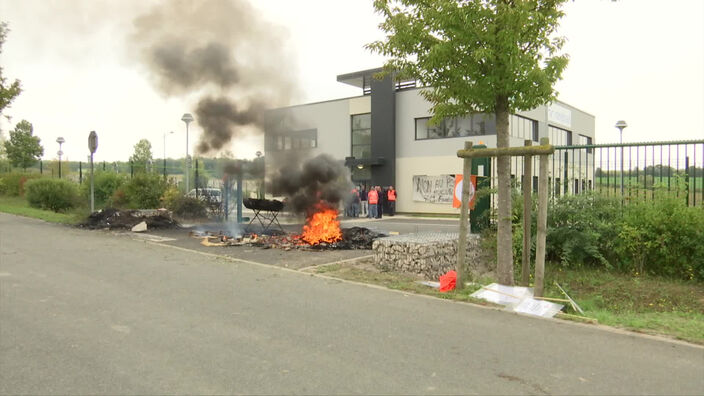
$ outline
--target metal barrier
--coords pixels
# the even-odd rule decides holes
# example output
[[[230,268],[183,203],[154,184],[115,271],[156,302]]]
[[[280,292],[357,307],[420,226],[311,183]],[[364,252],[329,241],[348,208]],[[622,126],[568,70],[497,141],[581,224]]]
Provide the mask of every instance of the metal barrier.
[[[553,198],[564,194],[577,194],[591,189],[610,196],[620,197],[624,200],[657,200],[657,191],[665,191],[678,197],[682,197],[691,206],[704,205],[704,140],[683,141],[569,146],[557,146],[552,162],[551,175],[554,179],[552,193]]]
[[[563,146],[555,146],[555,153],[551,156],[549,168],[549,188],[552,201],[564,195],[594,191],[610,196],[621,197],[625,203],[637,200],[655,200],[662,195],[668,195],[683,199],[690,206],[704,206],[704,140],[681,141]],[[523,182],[524,167],[521,161],[511,161],[511,176],[517,189]],[[495,188],[496,167],[492,166],[492,188]],[[532,184],[533,191],[537,191],[537,177],[533,177]],[[494,194],[492,194],[492,207],[496,208]],[[538,167],[535,161],[533,169]]]

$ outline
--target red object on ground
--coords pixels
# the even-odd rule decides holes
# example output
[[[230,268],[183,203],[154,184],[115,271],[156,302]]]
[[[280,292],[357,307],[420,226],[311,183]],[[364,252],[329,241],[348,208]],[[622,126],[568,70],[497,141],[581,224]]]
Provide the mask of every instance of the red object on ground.
[[[440,283],[439,292],[447,292],[455,289],[456,285],[457,273],[453,269],[445,274],[440,276],[439,281],[440,279]]]

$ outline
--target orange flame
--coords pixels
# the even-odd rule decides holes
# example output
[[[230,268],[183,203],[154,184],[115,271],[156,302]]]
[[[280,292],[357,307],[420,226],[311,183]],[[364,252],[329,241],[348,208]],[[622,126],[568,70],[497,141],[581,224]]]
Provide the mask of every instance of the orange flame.
[[[322,203],[318,203],[315,208],[317,210],[307,218],[307,224],[303,226],[303,232],[300,238],[307,243],[313,245],[319,244],[324,242],[331,243],[342,240],[342,235],[339,222],[337,219],[338,214],[337,210],[330,207]]]

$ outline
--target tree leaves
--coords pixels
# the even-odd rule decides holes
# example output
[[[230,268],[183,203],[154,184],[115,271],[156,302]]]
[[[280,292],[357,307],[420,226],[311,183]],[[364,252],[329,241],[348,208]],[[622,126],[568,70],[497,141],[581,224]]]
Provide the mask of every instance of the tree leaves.
[[[391,58],[385,66],[385,72],[397,72],[399,76],[415,78],[434,92],[423,96],[434,104],[435,115],[444,117],[459,116],[473,111],[494,112],[497,94],[509,97],[509,111],[529,110],[555,99],[552,86],[560,77],[567,64],[568,56],[557,54],[564,43],[564,38],[554,36],[560,18],[563,14],[560,7],[564,0],[532,0],[522,1],[484,0],[380,0],[374,2],[375,10],[387,18],[380,24],[380,29],[387,33],[386,39],[368,44],[365,48]],[[449,99],[465,106],[446,105]]]
[[[4,142],[4,145],[7,157],[13,166],[25,169],[35,163],[43,154],[44,150],[40,143],[40,138],[33,135],[33,127],[31,123],[23,119],[16,125],[14,130],[10,131],[10,139]]]
[[[7,106],[21,93],[21,86],[18,79],[8,85],[6,78],[3,76],[2,69],[0,66],[0,115]],[[6,23],[2,22],[0,25],[0,54],[2,51],[2,46],[9,30]]]

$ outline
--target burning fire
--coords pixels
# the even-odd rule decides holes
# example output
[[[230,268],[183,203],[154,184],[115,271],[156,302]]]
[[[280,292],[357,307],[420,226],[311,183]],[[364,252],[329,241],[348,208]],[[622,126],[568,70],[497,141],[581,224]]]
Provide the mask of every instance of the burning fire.
[[[307,243],[313,245],[319,244],[324,242],[329,243],[333,243],[342,239],[342,235],[339,222],[337,219],[338,213],[336,209],[331,208],[321,202],[315,205],[316,211],[308,217],[307,222],[303,227],[303,231],[300,238]]]

